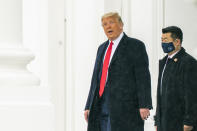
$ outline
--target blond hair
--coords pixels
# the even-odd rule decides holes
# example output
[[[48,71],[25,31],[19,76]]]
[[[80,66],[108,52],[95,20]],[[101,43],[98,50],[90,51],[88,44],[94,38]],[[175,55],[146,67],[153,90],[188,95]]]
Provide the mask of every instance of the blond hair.
[[[104,14],[101,19],[102,22],[104,18],[113,17],[117,19],[119,23],[120,22],[122,25],[123,23],[123,22],[120,16],[117,12],[111,12]]]

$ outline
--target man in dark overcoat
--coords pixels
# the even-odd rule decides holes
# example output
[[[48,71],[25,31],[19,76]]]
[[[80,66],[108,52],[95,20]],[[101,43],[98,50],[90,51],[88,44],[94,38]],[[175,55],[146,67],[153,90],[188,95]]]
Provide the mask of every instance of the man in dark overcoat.
[[[155,124],[157,128],[157,131],[197,131],[197,73],[197,62],[195,58],[188,54],[182,46],[183,35],[182,30],[178,27],[174,26],[170,26],[162,29],[162,45],[163,51],[167,54],[163,59],[159,61],[159,75],[158,79],[157,98],[157,105],[155,119]]]
[[[86,103],[84,115],[86,120],[88,123],[88,131],[144,131],[144,120],[147,119],[150,114],[148,109],[152,109],[151,90],[151,83],[150,78],[148,58],[145,47],[144,43],[136,39],[128,37],[123,31],[123,23],[120,16],[116,13],[108,13],[103,16],[101,20],[103,28],[108,40],[99,46],[98,50],[92,78],[91,85],[88,98]]]

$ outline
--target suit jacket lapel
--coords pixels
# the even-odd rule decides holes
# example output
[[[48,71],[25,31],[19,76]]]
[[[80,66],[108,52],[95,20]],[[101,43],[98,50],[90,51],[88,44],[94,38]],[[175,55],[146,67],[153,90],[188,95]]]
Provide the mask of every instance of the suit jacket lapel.
[[[125,33],[124,35],[120,41],[120,42],[117,47],[114,53],[109,66],[110,69],[111,65],[113,65],[113,64],[116,60],[118,57],[118,53],[119,55],[118,51],[119,52],[124,48],[126,39],[127,39],[127,35]]]

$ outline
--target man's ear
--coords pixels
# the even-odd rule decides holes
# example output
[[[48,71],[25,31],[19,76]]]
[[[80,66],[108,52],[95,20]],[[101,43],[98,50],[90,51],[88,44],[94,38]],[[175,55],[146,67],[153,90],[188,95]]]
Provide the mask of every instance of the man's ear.
[[[123,24],[121,22],[120,28],[123,29]]]
[[[180,46],[181,44],[181,43],[180,39],[175,39],[175,42],[176,46]]]

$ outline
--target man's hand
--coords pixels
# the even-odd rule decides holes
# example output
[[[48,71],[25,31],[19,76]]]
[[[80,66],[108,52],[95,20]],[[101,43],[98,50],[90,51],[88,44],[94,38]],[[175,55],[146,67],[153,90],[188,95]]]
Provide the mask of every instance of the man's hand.
[[[149,109],[145,108],[141,108],[139,109],[142,120],[146,120],[150,115]]]
[[[84,116],[87,123],[88,121],[88,119],[90,110],[85,110],[84,112]]]
[[[193,128],[193,126],[190,126],[184,125],[184,131],[191,131]]]

